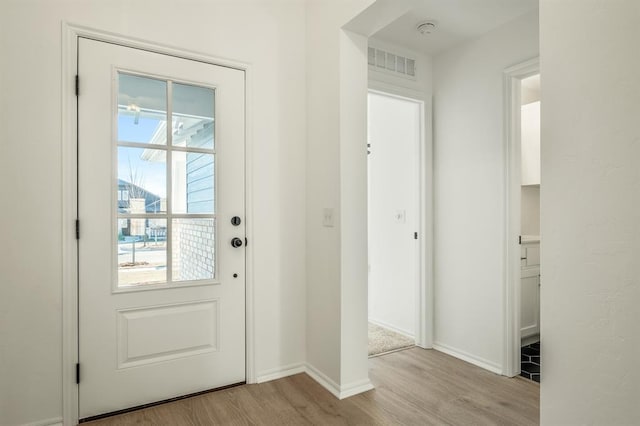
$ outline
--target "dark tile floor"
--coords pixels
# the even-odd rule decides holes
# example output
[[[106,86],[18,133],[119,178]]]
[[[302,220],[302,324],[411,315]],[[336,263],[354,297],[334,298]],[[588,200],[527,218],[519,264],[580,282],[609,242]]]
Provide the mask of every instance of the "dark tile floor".
[[[521,376],[539,383],[540,381],[540,342],[536,342],[532,344],[521,347]]]

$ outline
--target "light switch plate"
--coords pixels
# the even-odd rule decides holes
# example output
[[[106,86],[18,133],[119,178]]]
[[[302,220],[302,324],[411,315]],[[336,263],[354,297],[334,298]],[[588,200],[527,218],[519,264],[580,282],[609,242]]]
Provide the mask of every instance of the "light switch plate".
[[[322,225],[325,227],[333,227],[334,225],[334,212],[333,208],[324,208],[323,211],[323,216]]]

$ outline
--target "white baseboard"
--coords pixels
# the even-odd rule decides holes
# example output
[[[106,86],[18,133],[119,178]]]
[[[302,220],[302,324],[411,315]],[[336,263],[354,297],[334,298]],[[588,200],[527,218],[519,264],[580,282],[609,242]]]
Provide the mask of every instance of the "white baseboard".
[[[306,367],[304,363],[297,363],[268,370],[267,370],[258,374],[256,379],[256,383],[262,383],[286,377],[297,374],[302,373],[306,371]]]
[[[481,358],[458,349],[438,342],[434,342],[433,349],[437,350],[487,370],[500,375],[502,374],[502,367],[494,362]]]
[[[339,385],[332,380],[327,376],[312,365],[307,363],[306,366],[306,373],[313,379],[330,392],[337,398],[340,399],[340,389]]]
[[[344,399],[357,394],[370,390],[374,388],[369,379],[351,383],[341,386],[340,386],[327,376],[312,365],[308,364],[306,366],[306,373],[313,379],[335,396],[337,399]]]
[[[327,376],[312,365],[303,363],[297,363],[268,370],[258,374],[256,383],[262,383],[282,378],[301,373],[305,373],[339,399],[344,399],[357,394],[370,390],[374,388],[369,379],[359,381],[340,386]]]
[[[341,386],[341,389],[339,399],[343,399],[374,389],[373,385],[368,378],[363,380],[351,383]]]
[[[406,330],[401,329],[396,327],[395,326],[380,320],[369,318],[368,321],[369,322],[375,325],[388,329],[404,336],[415,340],[415,333],[412,333]]]
[[[433,345],[431,345],[425,344],[416,340],[415,346],[416,346],[423,349],[434,349]]]
[[[22,425],[24,426],[63,426],[63,418],[61,417],[55,417],[57,418],[52,418],[28,423]]]

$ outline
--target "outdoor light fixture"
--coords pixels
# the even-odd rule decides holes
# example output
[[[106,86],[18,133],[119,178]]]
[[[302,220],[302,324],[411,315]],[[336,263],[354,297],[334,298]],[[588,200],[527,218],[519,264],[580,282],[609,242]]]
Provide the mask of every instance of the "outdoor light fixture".
[[[137,105],[133,103],[130,103],[127,107],[127,111],[132,111],[135,113],[134,118],[134,123],[136,126],[139,122],[140,111],[140,107]]]

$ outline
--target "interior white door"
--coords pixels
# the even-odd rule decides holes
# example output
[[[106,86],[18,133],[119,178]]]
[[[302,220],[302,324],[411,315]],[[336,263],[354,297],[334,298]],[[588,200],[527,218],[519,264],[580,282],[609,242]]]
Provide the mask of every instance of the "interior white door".
[[[80,419],[245,381],[245,272],[244,71],[82,38],[78,46],[78,69],[80,89],[78,100],[78,214],[80,226],[79,251],[79,412]]]
[[[368,92],[368,138],[369,142],[368,169],[368,255],[369,267],[368,288],[369,292],[368,317],[370,322],[415,338],[419,329],[417,317],[418,307],[419,247],[416,233],[419,229],[419,168],[421,128],[421,108],[418,102],[378,92]]]

